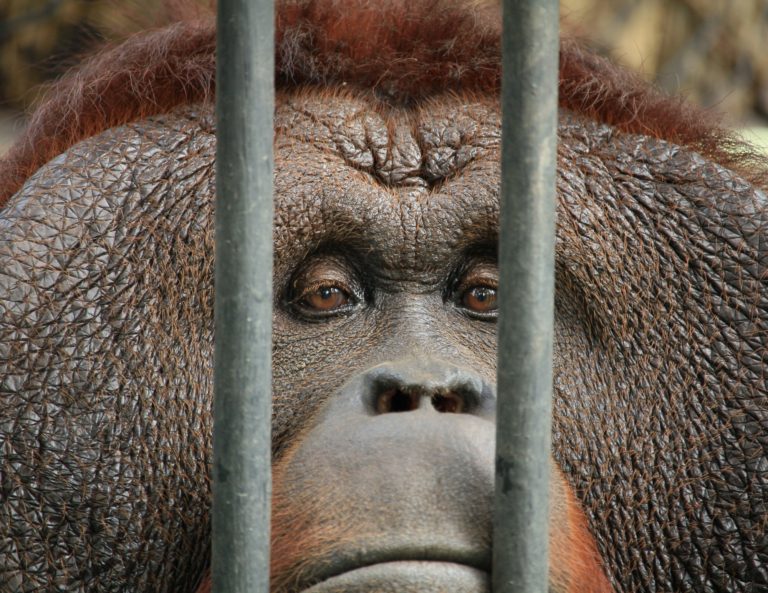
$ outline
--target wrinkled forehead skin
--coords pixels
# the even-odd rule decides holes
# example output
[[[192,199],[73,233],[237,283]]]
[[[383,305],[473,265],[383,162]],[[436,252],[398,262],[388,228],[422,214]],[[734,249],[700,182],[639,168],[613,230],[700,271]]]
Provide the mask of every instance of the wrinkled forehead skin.
[[[495,244],[497,236],[500,129],[499,103],[487,99],[451,97],[408,110],[374,108],[370,102],[351,95],[332,96],[328,92],[300,96],[290,95],[279,101],[276,113],[276,250],[282,255],[303,256],[332,241],[350,246],[375,259],[375,264],[385,270],[407,270],[411,280],[430,283],[449,266],[457,251]],[[296,264],[289,258],[279,257],[278,266]]]
[[[215,125],[210,108],[193,106],[111,130],[82,142],[41,169],[8,204],[0,221],[0,409],[4,417],[29,409],[9,439],[3,474],[19,476],[0,507],[0,532],[7,557],[28,557],[26,578],[46,590],[77,570],[91,570],[94,586],[107,586],[118,572],[130,591],[142,586],[148,573],[134,573],[135,562],[150,559],[153,582],[195,581],[205,561],[197,542],[208,526],[212,384],[213,236]],[[554,454],[583,503],[603,557],[623,590],[636,590],[654,573],[657,590],[684,590],[696,582],[735,591],[767,575],[755,560],[766,548],[766,391],[764,368],[768,306],[766,287],[765,195],[730,172],[668,142],[618,133],[609,127],[561,111],[559,127],[554,432]],[[280,323],[280,296],[293,269],[314,252],[340,244],[368,258],[388,280],[426,291],[441,280],[460,252],[496,248],[499,176],[499,102],[481,97],[446,97],[408,110],[381,107],[366,97],[305,91],[279,94],[276,101],[275,244],[275,440],[305,422],[312,409],[281,398],[282,384],[299,374],[319,380],[314,389],[332,392],[354,371],[354,351],[329,374],[322,356],[290,360],[292,335]],[[479,373],[494,378],[495,342],[490,339],[478,345]],[[79,526],[90,524],[92,507],[103,513],[102,532],[83,539]],[[162,476],[162,487],[135,486],[141,472]],[[54,532],[59,539],[55,560],[44,548]],[[18,467],[58,467],[58,472],[17,472]],[[25,532],[6,538],[7,525]],[[29,508],[55,509],[30,515]]]

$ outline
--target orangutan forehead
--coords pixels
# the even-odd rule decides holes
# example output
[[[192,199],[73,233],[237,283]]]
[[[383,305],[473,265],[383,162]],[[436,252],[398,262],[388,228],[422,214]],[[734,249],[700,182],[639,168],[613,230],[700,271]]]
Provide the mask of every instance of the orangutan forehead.
[[[483,97],[443,97],[411,109],[387,108],[374,99],[341,92],[318,91],[287,94],[279,97],[276,112],[276,128],[279,137],[307,143],[322,151],[338,154],[350,166],[367,173],[386,187],[415,187],[430,188],[457,174],[475,160],[497,154],[500,146],[500,117],[498,101]]]
[[[451,99],[410,109],[385,110],[363,98],[342,94],[330,95],[326,92],[279,97],[276,112],[276,249],[304,253],[323,243],[360,243],[363,250],[386,258],[384,265],[424,268],[441,265],[439,252],[455,252],[457,247],[492,243],[496,237],[500,135],[498,105],[488,101]]]

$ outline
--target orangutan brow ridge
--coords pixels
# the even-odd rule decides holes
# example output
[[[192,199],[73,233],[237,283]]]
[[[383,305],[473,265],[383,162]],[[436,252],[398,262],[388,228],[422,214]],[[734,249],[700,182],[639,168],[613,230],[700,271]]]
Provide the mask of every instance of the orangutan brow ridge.
[[[465,103],[457,98],[449,99],[449,103],[455,103],[454,109],[448,110],[445,105],[429,103],[408,113],[383,113],[371,99],[361,99],[342,92],[330,97],[326,91],[298,97],[291,92],[281,96],[277,110],[276,125],[278,133],[305,142],[311,142],[316,148],[339,153],[348,165],[365,172],[387,187],[429,188],[456,174],[475,160],[496,153],[500,145],[498,105],[488,102]]]

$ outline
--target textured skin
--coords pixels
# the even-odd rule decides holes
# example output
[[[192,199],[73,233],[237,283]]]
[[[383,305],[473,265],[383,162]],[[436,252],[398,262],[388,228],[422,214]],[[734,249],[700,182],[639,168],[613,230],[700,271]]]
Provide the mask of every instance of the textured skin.
[[[214,126],[207,108],[184,108],[168,115],[124,126],[83,142],[43,167],[8,204],[0,221],[0,589],[11,591],[192,591],[202,577],[209,553],[210,457],[212,362]],[[768,491],[768,402],[766,398],[766,196],[733,174],[667,142],[617,133],[608,127],[563,113],[560,124],[558,191],[554,453],[581,502],[617,591],[768,591],[768,533],[765,526]],[[393,351],[424,351],[470,368],[489,381],[495,381],[496,325],[465,316],[457,307],[451,278],[475,259],[493,256],[497,228],[499,116],[495,100],[446,98],[407,112],[378,110],[348,94],[306,93],[278,96],[276,169],[274,407],[275,476],[279,483],[293,444],[325,398],[361,369],[388,359]],[[294,285],[316,256],[359,271],[358,308],[334,319],[308,321],[296,315]]]
[[[588,336],[570,344],[558,332],[558,384],[576,371],[592,381],[557,390],[555,430],[556,454],[591,511],[601,550],[625,590],[768,591],[768,536],[765,525],[768,490],[768,416],[764,373],[766,358],[766,288],[765,195],[721,168],[663,141],[613,135],[607,127],[573,125],[561,130],[561,159],[576,166],[559,168],[558,285],[577,286],[582,316],[590,320]],[[578,352],[569,369],[560,365]]]
[[[0,588],[4,591],[170,590],[172,585],[191,590],[209,553],[200,537],[209,530],[212,366],[212,245],[211,213],[213,140],[197,122],[179,114],[126,127],[90,140],[50,163],[16,196],[4,213],[0,242],[2,310],[0,391],[2,499],[0,510]],[[172,163],[158,156],[173,154]]]

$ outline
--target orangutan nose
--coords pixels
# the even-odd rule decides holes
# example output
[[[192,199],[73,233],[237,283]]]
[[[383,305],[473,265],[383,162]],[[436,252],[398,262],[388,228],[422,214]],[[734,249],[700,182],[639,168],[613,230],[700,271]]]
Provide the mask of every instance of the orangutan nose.
[[[433,410],[440,413],[484,415],[495,411],[495,387],[474,373],[436,359],[415,359],[382,364],[368,370],[362,377],[362,400],[367,403],[375,414],[383,414],[407,412],[418,410],[424,411]]]

